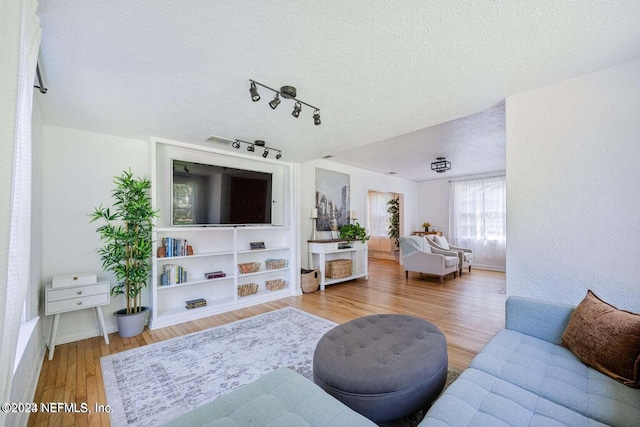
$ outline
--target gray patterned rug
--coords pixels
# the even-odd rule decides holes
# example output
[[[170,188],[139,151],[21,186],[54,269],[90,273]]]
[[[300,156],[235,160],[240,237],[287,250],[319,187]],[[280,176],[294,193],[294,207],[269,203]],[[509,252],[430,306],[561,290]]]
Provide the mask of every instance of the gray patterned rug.
[[[288,307],[195,333],[100,358],[106,392],[107,402],[111,407],[111,426],[150,426],[166,422],[189,410],[205,403],[244,384],[249,383],[278,367],[290,367],[312,380],[312,360],[315,346],[324,333],[335,327],[335,323],[292,307]]]
[[[112,427],[152,426],[166,422],[189,410],[201,405],[244,384],[250,383],[278,367],[289,367],[313,381],[312,364],[314,350],[319,338],[338,324],[292,307],[281,309],[202,331],[100,358],[106,392],[107,402],[111,408],[110,418]],[[384,427],[414,427],[423,419],[424,411],[420,411],[410,416],[384,425]],[[448,373],[447,386],[460,375],[460,371],[451,368]]]

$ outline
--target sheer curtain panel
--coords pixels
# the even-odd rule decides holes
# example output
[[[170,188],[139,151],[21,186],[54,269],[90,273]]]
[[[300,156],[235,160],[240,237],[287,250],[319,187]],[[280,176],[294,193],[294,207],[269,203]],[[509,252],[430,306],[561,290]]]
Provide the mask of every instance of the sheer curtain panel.
[[[474,253],[474,259],[473,264],[478,267],[505,271],[506,265],[506,181],[505,176],[494,177],[450,182],[450,211],[449,238],[454,245],[470,248]]]
[[[2,403],[8,401],[10,396],[17,342],[23,307],[29,284],[31,197],[31,123],[35,73],[41,34],[37,12],[38,2],[33,0],[0,1],[0,32],[2,43],[0,47],[0,149],[0,325],[0,395]],[[0,412],[0,425],[4,425],[5,414]]]

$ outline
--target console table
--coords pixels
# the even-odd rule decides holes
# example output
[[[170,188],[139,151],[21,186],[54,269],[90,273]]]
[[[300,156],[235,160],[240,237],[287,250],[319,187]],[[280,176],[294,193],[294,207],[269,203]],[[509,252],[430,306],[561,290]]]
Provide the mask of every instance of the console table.
[[[309,240],[309,268],[316,266],[320,271],[320,289],[324,290],[326,285],[347,281],[362,277],[368,278],[368,247],[366,242],[341,240]],[[325,262],[328,260],[340,259],[343,258],[349,258],[352,262],[352,274],[347,277],[336,279],[327,279],[325,276]]]
[[[440,231],[431,231],[427,232],[423,231],[415,231],[411,234],[414,235],[419,236],[434,235],[441,236],[444,234]]]
[[[99,327],[107,345],[109,344],[109,340],[101,307],[110,303],[110,282],[101,282],[99,283],[57,288],[53,288],[51,284],[46,287],[45,292],[45,315],[54,315],[49,343],[49,360],[53,359],[60,314],[67,312],[90,308],[95,308]]]

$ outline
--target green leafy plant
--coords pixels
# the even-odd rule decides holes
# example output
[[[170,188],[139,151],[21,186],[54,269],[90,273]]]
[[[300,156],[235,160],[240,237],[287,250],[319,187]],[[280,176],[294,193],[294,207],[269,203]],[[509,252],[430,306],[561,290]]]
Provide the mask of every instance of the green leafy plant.
[[[112,208],[99,206],[90,215],[90,223],[101,220],[106,223],[97,229],[104,246],[96,251],[101,257],[103,268],[115,274],[118,283],[111,289],[111,295],[124,295],[126,299],[126,314],[142,311],[142,299],[141,290],[147,285],[151,271],[152,239],[153,219],[157,217],[158,211],[153,211],[149,192],[152,182],[147,178],[133,178],[132,170],[124,171],[121,176],[114,177],[115,189],[111,192],[114,202]]]
[[[353,224],[347,224],[341,227],[339,231],[340,235],[340,238],[348,241],[352,241],[359,240],[364,244],[369,238],[365,229],[357,222]]]
[[[387,211],[390,215],[388,233],[389,237],[394,239],[395,247],[397,248],[399,247],[400,227],[400,219],[399,215],[400,209],[400,205],[399,198],[394,198],[387,202],[388,207]]]

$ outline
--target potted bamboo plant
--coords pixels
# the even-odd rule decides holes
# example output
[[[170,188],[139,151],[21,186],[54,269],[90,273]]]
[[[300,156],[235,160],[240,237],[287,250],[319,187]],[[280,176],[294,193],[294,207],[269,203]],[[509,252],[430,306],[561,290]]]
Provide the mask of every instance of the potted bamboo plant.
[[[157,217],[158,211],[153,211],[149,192],[152,182],[147,178],[134,178],[131,169],[114,178],[115,187],[111,194],[114,200],[112,208],[99,206],[89,215],[92,223],[99,220],[105,223],[96,229],[104,246],[96,250],[102,261],[102,267],[116,276],[117,283],[111,290],[111,295],[124,295],[127,307],[114,313],[117,319],[119,336],[130,337],[142,333],[149,308],[142,306],[142,290],[147,284],[151,273],[152,239],[153,219]]]

